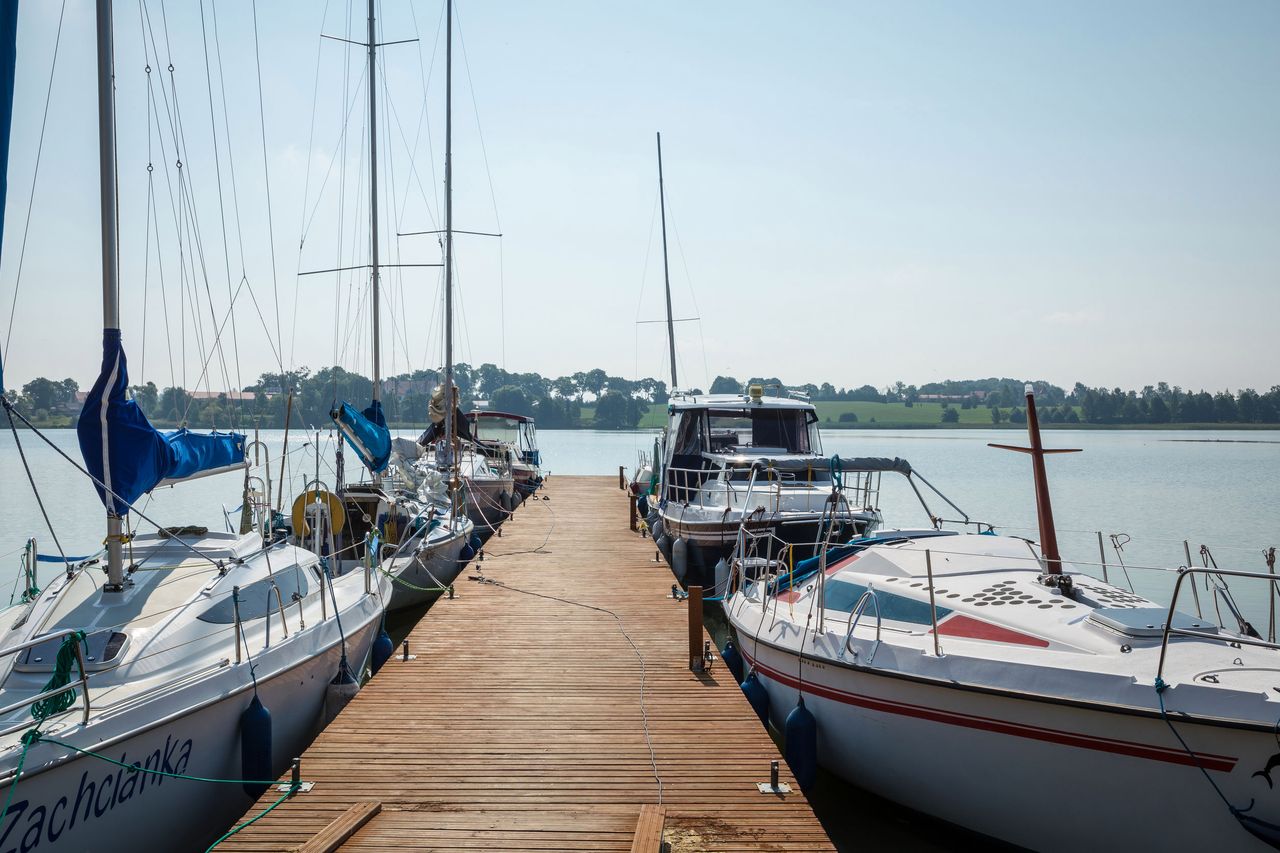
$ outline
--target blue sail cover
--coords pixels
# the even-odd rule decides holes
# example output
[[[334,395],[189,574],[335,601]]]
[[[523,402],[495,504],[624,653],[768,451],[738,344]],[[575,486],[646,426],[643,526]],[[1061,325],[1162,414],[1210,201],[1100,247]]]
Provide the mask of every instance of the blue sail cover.
[[[136,500],[166,480],[179,480],[221,469],[243,466],[245,437],[234,433],[193,434],[184,429],[164,435],[153,427],[135,401],[127,399],[127,365],[119,329],[104,329],[102,366],[100,375],[87,396],[77,424],[78,439],[87,470],[115,496],[94,484],[105,507],[119,515],[125,515]]]
[[[0,0],[0,245],[3,245],[5,203],[7,195],[7,177],[10,142],[13,98],[16,69],[16,35],[18,11],[18,0]],[[0,358],[0,395],[5,391],[3,376],[3,360]]]
[[[365,466],[375,474],[383,472],[388,466],[391,453],[391,436],[387,428],[380,401],[374,400],[363,412],[359,412],[345,401],[330,413],[347,442],[355,451]]]

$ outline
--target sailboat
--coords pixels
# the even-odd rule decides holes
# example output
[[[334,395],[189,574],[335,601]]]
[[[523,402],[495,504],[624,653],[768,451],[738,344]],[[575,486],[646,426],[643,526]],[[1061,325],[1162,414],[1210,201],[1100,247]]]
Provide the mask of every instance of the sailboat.
[[[721,596],[727,576],[727,561],[744,523],[757,533],[768,532],[788,546],[788,559],[799,560],[813,556],[821,541],[839,541],[871,531],[882,521],[876,505],[882,469],[845,463],[823,455],[816,408],[801,394],[765,395],[763,386],[753,385],[743,394],[695,394],[679,390],[668,256],[661,137],[656,134],[668,345],[672,392],[661,446],[652,462],[661,469],[657,490],[644,496],[642,512],[660,550],[681,584],[701,586]]]
[[[452,0],[446,0],[446,104],[444,185],[445,189],[444,244],[444,368],[441,386],[444,391],[443,437],[429,447],[419,448],[413,465],[426,475],[434,471],[445,477],[454,506],[464,507],[468,518],[474,523],[478,540],[483,541],[493,534],[518,504],[510,460],[504,456],[489,456],[473,442],[461,441],[457,435],[454,413],[458,402],[450,397],[455,394],[453,348],[453,246],[454,242],[452,178]]]
[[[425,604],[435,599],[454,581],[474,552],[470,544],[474,525],[464,515],[456,514],[439,481],[397,485],[382,478],[391,468],[393,442],[382,409],[381,348],[377,118],[377,49],[374,0],[368,0],[368,93],[370,228],[372,400],[362,412],[347,402],[335,403],[331,416],[341,434],[371,476],[370,482],[336,483],[336,505],[342,509],[333,519],[332,552],[345,569],[370,559],[395,582],[389,608],[395,610]],[[319,483],[314,492],[299,497],[295,515],[309,502],[329,498]]]
[[[1170,603],[1163,606],[1074,569],[1059,554],[1044,461],[1042,444],[1031,386],[1025,394],[1030,446],[1009,448],[1032,454],[1040,540],[940,529],[889,531],[831,548],[807,572],[735,560],[733,590],[724,606],[749,671],[742,685],[761,715],[785,731],[787,757],[803,788],[813,784],[819,766],[912,809],[1031,850],[1265,850],[1280,847],[1280,802],[1276,721],[1280,714],[1280,644],[1263,640],[1241,616],[1223,579],[1252,579],[1273,594],[1271,574],[1181,567]],[[1230,614],[1226,622],[1178,609],[1190,604],[1184,590],[1202,576],[1214,584],[1214,604]]]
[[[121,331],[118,282],[111,0],[96,0],[97,75],[103,275],[103,361],[77,426],[84,467],[106,509],[106,548],[90,558],[64,558],[61,572],[32,584],[20,611],[0,628],[0,796],[7,805],[0,817],[0,848],[118,851],[203,848],[247,808],[314,736],[322,719],[330,680],[364,668],[382,612],[389,585],[370,568],[340,576],[315,553],[272,535],[268,507],[262,506],[254,529],[243,535],[213,532],[195,525],[136,532],[129,519],[147,520],[137,501],[158,486],[246,467],[245,436],[233,433],[159,433],[127,394],[127,366]],[[6,160],[11,117],[17,2],[0,3],[0,80]],[[24,417],[6,402],[10,420]]]

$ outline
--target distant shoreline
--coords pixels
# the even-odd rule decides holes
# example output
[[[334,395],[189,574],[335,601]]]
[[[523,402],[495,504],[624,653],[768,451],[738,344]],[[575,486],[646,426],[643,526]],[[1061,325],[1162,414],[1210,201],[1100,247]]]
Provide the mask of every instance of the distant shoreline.
[[[1280,424],[1207,423],[1191,424],[1126,424],[1042,423],[1041,428],[1045,430],[1130,431],[1138,430],[1172,432],[1235,431],[1243,432],[1258,431],[1280,432]],[[1025,424],[1003,422],[999,424],[961,423],[921,423],[869,422],[843,423],[822,421],[818,425],[823,432],[851,432],[872,430],[919,431],[958,431],[993,430],[1015,432],[1026,432]],[[617,432],[650,431],[663,428],[650,423],[642,423],[631,429],[603,429],[587,422],[576,426],[543,427],[548,430]],[[1168,438],[1159,440],[1171,442],[1280,444],[1280,440],[1258,439],[1231,439]],[[53,422],[35,423],[36,428],[44,430],[74,429],[74,424],[68,418]],[[387,427],[396,432],[423,431],[425,425],[403,422],[389,422]],[[254,426],[218,425],[219,430],[252,433]],[[295,425],[289,430],[304,435],[315,430],[317,425]],[[176,424],[161,421],[152,423],[157,429],[170,430],[179,428]],[[209,427],[188,427],[199,433],[213,428]],[[265,430],[283,430],[284,426],[264,426]],[[18,430],[26,430],[25,426],[19,423]],[[331,425],[325,424],[320,429],[328,429]]]

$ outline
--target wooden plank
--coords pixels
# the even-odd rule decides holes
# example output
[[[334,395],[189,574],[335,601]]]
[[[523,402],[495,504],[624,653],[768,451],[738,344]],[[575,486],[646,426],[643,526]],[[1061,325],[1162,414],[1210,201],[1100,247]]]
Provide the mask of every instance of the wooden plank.
[[[297,848],[297,853],[332,853],[382,810],[381,802],[366,802],[353,805],[339,817],[328,824],[309,841]]]
[[[663,835],[666,811],[665,807],[652,804],[645,804],[640,807],[640,812],[632,842],[631,853],[663,853]]]
[[[769,761],[780,759],[777,748],[750,708],[734,680],[717,659],[704,674],[689,671],[695,637],[698,653],[706,636],[696,616],[690,631],[688,604],[669,597],[673,578],[665,563],[655,561],[651,541],[628,530],[611,477],[553,477],[546,486],[550,501],[528,501],[486,545],[486,559],[467,567],[454,599],[441,599],[411,632],[412,662],[393,657],[303,754],[304,777],[320,783],[226,841],[219,850],[268,851],[298,848],[344,817],[358,800],[377,797],[383,810],[334,847],[341,850],[612,851],[632,851],[641,828],[636,805],[662,810],[665,839],[677,851],[833,851],[833,847],[802,795],[761,796],[754,785],[769,778]],[[783,762],[781,778],[796,786]],[[269,794],[250,813],[271,804]]]

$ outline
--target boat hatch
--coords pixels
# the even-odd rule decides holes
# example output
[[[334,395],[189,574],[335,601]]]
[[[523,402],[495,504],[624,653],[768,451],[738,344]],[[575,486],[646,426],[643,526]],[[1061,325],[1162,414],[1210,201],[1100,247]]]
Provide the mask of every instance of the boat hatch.
[[[239,612],[241,621],[249,621],[262,618],[277,611],[281,603],[288,605],[297,597],[306,598],[308,586],[305,573],[299,569],[278,571],[273,578],[265,578],[239,588]],[[206,623],[229,624],[235,622],[235,604],[231,595],[227,596],[199,615],[198,619]],[[279,600],[275,590],[279,589]]]
[[[1097,624],[1130,637],[1141,638],[1160,638],[1163,634],[1168,610],[1160,607],[1145,607],[1143,608],[1100,608],[1093,611],[1089,618]],[[1174,612],[1173,628],[1198,631],[1208,634],[1216,634],[1219,628],[1215,623],[1180,612]]]
[[[85,638],[83,649],[86,670],[102,670],[116,665],[119,661],[119,656],[127,641],[127,635],[111,629],[103,629],[88,634]],[[24,651],[18,658],[14,669],[24,672],[51,672],[55,669],[58,653],[66,637],[58,636],[47,640]]]

